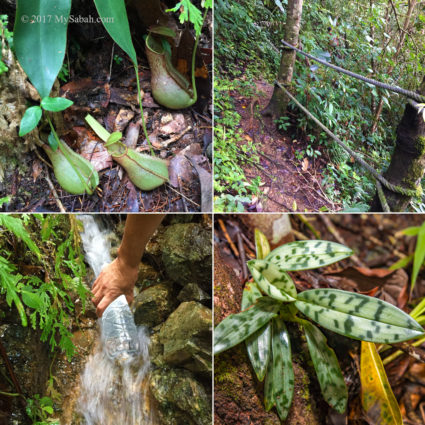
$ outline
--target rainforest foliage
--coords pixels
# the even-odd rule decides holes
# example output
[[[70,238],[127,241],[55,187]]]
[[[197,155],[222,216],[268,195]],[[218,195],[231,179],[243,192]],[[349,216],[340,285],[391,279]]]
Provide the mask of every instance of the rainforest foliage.
[[[19,315],[22,326],[28,326],[41,331],[41,340],[47,342],[53,351],[59,349],[64,351],[69,359],[75,354],[75,347],[71,339],[73,327],[77,326],[79,315],[84,312],[89,292],[82,279],[86,271],[80,246],[79,231],[80,222],[72,215],[43,215],[39,214],[14,216],[5,214],[0,216],[0,294],[2,300],[6,300],[7,306],[1,304],[0,317],[6,314],[5,308],[9,307]]]
[[[412,90],[418,89],[425,73],[425,4],[417,1],[360,0],[355,2],[338,2],[331,0],[314,0],[304,2],[300,35],[301,48],[315,56],[370,78]],[[247,178],[243,172],[243,165],[255,151],[256,146],[248,147],[235,158],[234,150],[227,147],[239,142],[238,126],[240,118],[234,107],[233,90],[244,96],[255,95],[255,81],[261,80],[273,84],[278,72],[288,1],[217,0],[215,10],[215,41],[216,159],[215,178],[216,204],[221,210],[234,209],[226,200],[228,196],[245,198],[257,194],[259,183]],[[406,103],[406,98],[358,81],[297,56],[291,90],[300,102],[305,106],[322,122],[380,172],[387,167],[394,147],[395,133]],[[306,143],[302,150],[295,153],[296,159],[301,162],[304,158],[313,159],[324,155],[329,156],[323,172],[322,185],[329,199],[346,207],[361,207],[368,203],[375,190],[374,181],[357,166],[345,151],[339,147],[290,103],[291,122],[284,116],[276,124],[293,139],[303,139]],[[418,202],[417,209],[424,207]]]

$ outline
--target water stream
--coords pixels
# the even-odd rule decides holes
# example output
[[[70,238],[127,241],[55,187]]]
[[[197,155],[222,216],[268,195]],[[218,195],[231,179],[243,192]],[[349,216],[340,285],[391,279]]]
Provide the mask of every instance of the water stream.
[[[86,425],[153,425],[157,423],[148,388],[148,375],[150,364],[148,349],[149,345],[149,336],[146,327],[138,327],[136,334],[137,341],[133,341],[138,350],[129,357],[112,359],[103,337],[99,342],[93,354],[89,357],[81,378],[81,389],[78,404],[78,411],[83,416]],[[90,215],[83,215],[78,218],[84,223],[84,230],[81,234],[86,260],[97,276],[105,265],[111,261],[109,252],[110,244],[107,238],[107,231],[101,231],[94,217]],[[99,320],[99,326],[102,327],[102,320]]]

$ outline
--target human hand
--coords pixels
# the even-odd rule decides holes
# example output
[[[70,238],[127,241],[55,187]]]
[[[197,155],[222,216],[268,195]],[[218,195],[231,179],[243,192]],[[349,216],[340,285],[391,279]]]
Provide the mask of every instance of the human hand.
[[[96,311],[98,317],[101,317],[104,311],[110,303],[120,296],[124,294],[129,304],[132,302],[134,297],[133,292],[138,273],[138,267],[132,267],[127,264],[118,257],[103,269],[94,283],[92,289],[93,296],[92,300],[97,308]]]

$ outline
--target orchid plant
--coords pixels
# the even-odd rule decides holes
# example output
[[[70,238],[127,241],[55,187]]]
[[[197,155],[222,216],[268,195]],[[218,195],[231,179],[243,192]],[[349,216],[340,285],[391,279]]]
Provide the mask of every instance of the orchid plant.
[[[408,340],[424,334],[424,330],[413,318],[393,305],[375,298],[347,291],[325,288],[309,290],[298,293],[288,272],[307,270],[326,266],[351,256],[352,250],[338,243],[313,240],[292,242],[281,246],[270,252],[270,248],[264,235],[256,229],[257,259],[250,260],[247,264],[254,281],[247,284],[243,292],[241,313],[228,315],[214,330],[214,353],[218,354],[245,341],[250,361],[259,381],[265,380],[264,389],[266,411],[275,406],[280,418],[283,422],[288,415],[294,393],[294,374],[291,356],[291,344],[286,322],[294,322],[300,324],[305,333],[309,351],[325,401],[338,412],[342,413],[346,410],[348,393],[342,372],[334,351],[328,346],[326,337],[312,321],[334,332],[357,340],[388,344]]]

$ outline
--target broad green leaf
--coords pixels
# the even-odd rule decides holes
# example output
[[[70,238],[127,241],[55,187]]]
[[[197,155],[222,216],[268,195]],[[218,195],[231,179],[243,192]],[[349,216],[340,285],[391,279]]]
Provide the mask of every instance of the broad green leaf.
[[[263,381],[265,376],[270,355],[271,329],[271,322],[269,322],[245,340],[247,348],[248,356],[259,381]],[[241,310],[245,310],[255,303],[262,295],[256,284],[254,282],[246,283],[243,293]]]
[[[333,349],[328,346],[326,338],[318,328],[305,320],[303,324],[306,335],[307,342],[309,350],[320,386],[323,397],[327,403],[340,413],[344,412],[347,406],[348,392],[337,358]]]
[[[273,250],[265,259],[265,261],[277,264],[282,269],[286,271],[292,271],[305,270],[323,267],[349,257],[354,252],[350,249],[340,244],[328,241],[307,240],[309,241],[298,241],[289,243],[281,246]]]
[[[34,106],[29,108],[25,111],[24,115],[21,120],[20,125],[19,136],[21,137],[27,134],[35,128],[36,128],[42,116],[42,109],[38,106]]]
[[[135,66],[137,66],[137,56],[132,41],[129,25],[125,4],[124,0],[94,0],[95,5],[100,17],[104,18],[103,25],[111,37],[119,46],[123,50],[127,53]]]
[[[379,299],[355,293],[333,289],[314,289],[300,293],[295,305],[302,313],[322,326],[342,335],[360,340],[383,343],[391,343],[404,341],[424,334],[423,328],[410,316],[396,307]]]
[[[405,267],[412,262],[413,258],[413,254],[402,258],[395,263],[390,266],[389,269],[390,270],[397,270]]]
[[[288,333],[284,321],[278,318],[274,318],[272,322],[272,366],[271,370],[272,392],[272,399],[274,400],[279,417],[284,422],[289,412],[292,401],[294,389],[294,374],[291,356],[291,347]]]
[[[227,317],[215,328],[214,335],[214,354],[218,354],[238,344],[243,341],[259,329],[276,316],[282,304],[268,297],[263,297],[257,300],[256,304],[247,310],[237,314],[232,314]]]
[[[256,255],[257,259],[261,260],[265,258],[270,252],[270,246],[268,241],[266,237],[263,232],[262,233],[259,229],[255,229],[255,237]]]
[[[41,106],[44,110],[53,112],[57,112],[62,111],[73,105],[73,101],[70,100],[62,97],[50,98],[52,97],[44,97],[41,102]]]
[[[265,260],[250,260],[247,264],[250,271],[254,279],[261,289],[265,293],[271,297],[284,302],[293,302],[297,294],[294,284],[291,278],[284,270],[280,269],[277,265]]]
[[[362,405],[369,419],[374,423],[384,425],[402,425],[403,423],[399,406],[390,386],[382,361],[377,351],[375,344],[363,341],[361,344],[361,357],[360,368],[361,390]]]
[[[14,45],[17,57],[24,70],[42,98],[49,96],[51,89],[63,63],[66,46],[67,24],[71,6],[71,0],[57,0],[53,1],[37,0],[18,0],[14,31]]]
[[[35,309],[40,309],[42,302],[41,298],[35,293],[31,292],[27,290],[23,290],[22,293],[22,299],[25,304],[29,307]]]
[[[425,221],[421,226],[417,236],[417,240],[414,254],[413,267],[411,279],[411,292],[415,285],[417,277],[422,266],[424,262],[425,256]]]

